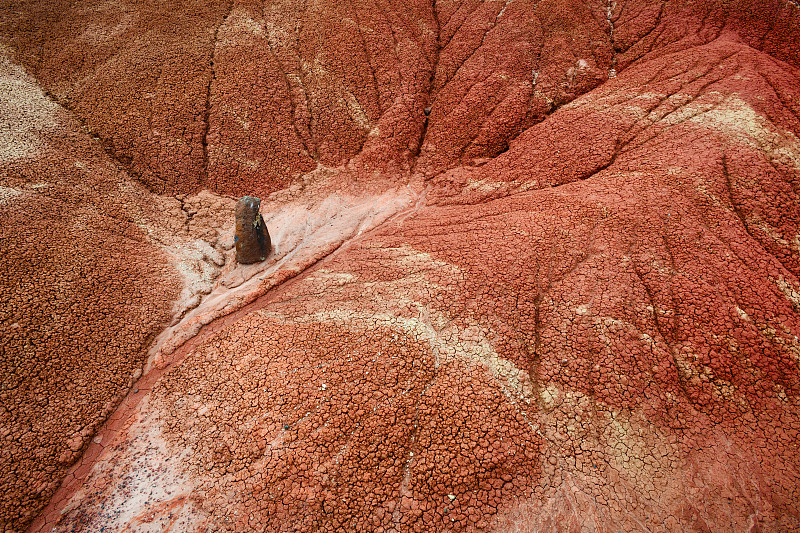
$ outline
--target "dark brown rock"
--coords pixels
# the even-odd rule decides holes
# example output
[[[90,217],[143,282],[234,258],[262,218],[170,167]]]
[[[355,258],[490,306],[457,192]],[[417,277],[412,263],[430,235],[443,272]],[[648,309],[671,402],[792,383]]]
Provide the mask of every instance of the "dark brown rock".
[[[248,196],[244,196],[238,201],[235,212],[236,222],[236,232],[235,237],[237,262],[241,264],[249,264],[263,261],[271,251],[271,240],[265,224],[259,212],[260,199]]]

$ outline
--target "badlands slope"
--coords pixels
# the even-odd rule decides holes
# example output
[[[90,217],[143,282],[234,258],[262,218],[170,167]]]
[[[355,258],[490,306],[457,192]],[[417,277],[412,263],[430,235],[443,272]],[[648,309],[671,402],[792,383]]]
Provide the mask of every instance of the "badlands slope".
[[[32,1],[0,4],[0,530],[11,531],[800,531],[800,6],[793,0],[576,2],[572,0],[289,2]],[[236,196],[258,195],[275,250],[263,264],[235,264],[232,215]]]

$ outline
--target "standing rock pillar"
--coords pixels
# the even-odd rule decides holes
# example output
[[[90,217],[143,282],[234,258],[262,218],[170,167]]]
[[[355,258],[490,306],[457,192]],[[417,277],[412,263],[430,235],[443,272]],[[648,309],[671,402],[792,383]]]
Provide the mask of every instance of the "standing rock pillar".
[[[235,210],[235,218],[236,222],[235,235],[236,257],[237,262],[241,264],[249,264],[265,260],[271,250],[271,240],[267,228],[259,211],[261,199],[245,196],[238,200]]]

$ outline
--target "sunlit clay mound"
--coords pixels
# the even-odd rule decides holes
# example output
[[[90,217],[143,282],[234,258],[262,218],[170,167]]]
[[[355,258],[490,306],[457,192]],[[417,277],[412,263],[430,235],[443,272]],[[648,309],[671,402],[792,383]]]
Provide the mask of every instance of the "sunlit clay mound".
[[[0,3],[0,532],[594,532],[800,532],[800,6],[796,0],[616,1],[539,0],[332,2],[34,0]]]

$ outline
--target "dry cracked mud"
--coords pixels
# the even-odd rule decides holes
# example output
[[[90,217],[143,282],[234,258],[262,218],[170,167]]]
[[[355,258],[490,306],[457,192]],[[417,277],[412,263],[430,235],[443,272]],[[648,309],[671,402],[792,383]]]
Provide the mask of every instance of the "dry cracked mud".
[[[0,531],[125,531],[800,531],[800,7],[795,0],[674,1],[474,0],[332,2],[34,0],[0,3]],[[263,263],[240,265],[235,262],[233,209],[239,195],[258,196],[274,250]]]

